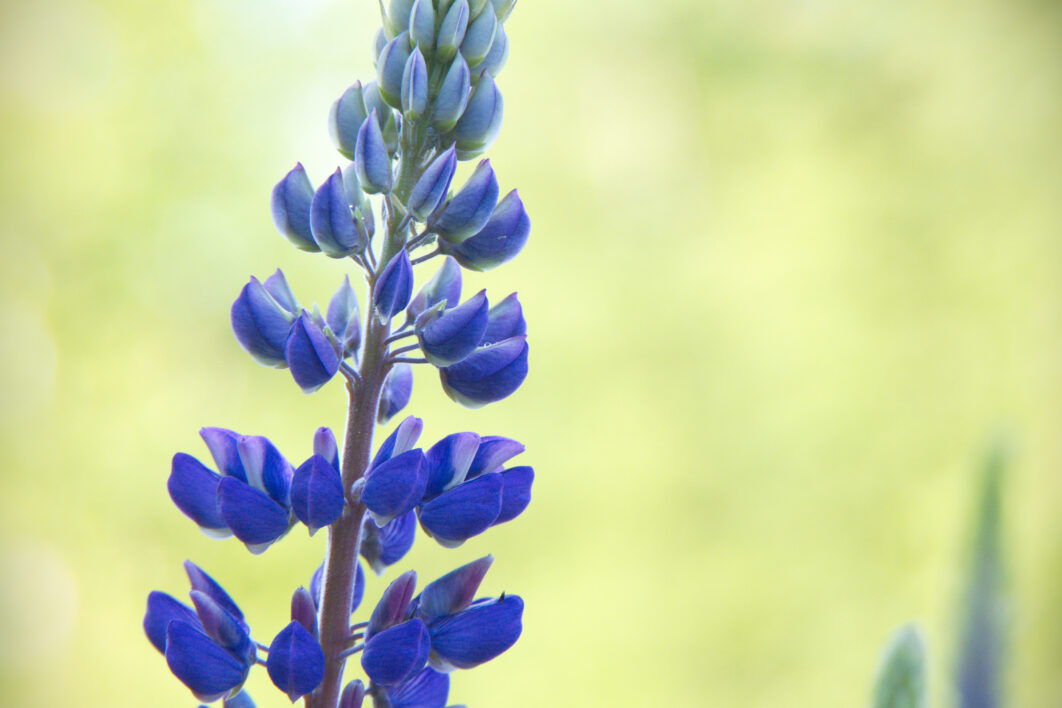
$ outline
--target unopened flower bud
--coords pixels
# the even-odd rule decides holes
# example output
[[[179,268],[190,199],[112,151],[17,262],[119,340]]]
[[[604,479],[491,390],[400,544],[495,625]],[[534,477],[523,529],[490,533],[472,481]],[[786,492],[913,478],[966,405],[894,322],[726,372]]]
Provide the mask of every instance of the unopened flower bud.
[[[459,159],[466,160],[472,158],[486,150],[496,138],[501,126],[503,110],[503,99],[490,74],[482,71],[479,80],[472,92],[466,107],[454,130]]]
[[[413,277],[412,267],[406,249],[401,249],[384,267],[379,276],[373,289],[373,303],[376,314],[382,323],[386,323],[397,314],[403,310],[409,302],[412,293]]]
[[[331,298],[327,310],[325,319],[328,326],[343,348],[343,356],[348,356],[357,351],[361,340],[359,309],[355,293],[349,282],[349,277],[345,276],[343,282]]]
[[[413,50],[406,62],[403,72],[401,90],[401,109],[408,120],[416,120],[423,114],[427,106],[428,96],[428,77],[426,64],[423,55],[418,47]]]
[[[334,144],[343,156],[352,160],[357,139],[358,130],[368,114],[363,96],[363,88],[360,82],[356,81],[332,105],[329,115],[329,131]]]
[[[252,277],[233,304],[230,313],[231,325],[238,342],[251,356],[264,365],[279,368],[286,366],[283,356],[284,346],[294,318],[271,296],[257,279]]]
[[[416,326],[416,335],[425,356],[432,365],[442,367],[452,365],[462,360],[474,351],[480,343],[488,324],[489,303],[485,295],[485,291],[481,291],[465,302],[423,323],[418,319]]]
[[[377,415],[377,423],[383,425],[405,408],[409,401],[413,383],[412,370],[409,364],[399,363],[394,366],[388,374],[383,383]]]
[[[273,222],[278,232],[301,250],[315,252],[321,250],[313,239],[310,227],[310,204],[314,191],[309,179],[301,163],[297,163],[273,189],[271,197],[271,211]]]
[[[514,258],[524,246],[529,235],[530,225],[529,219],[515,189],[500,201],[486,225],[473,236],[457,244],[440,243],[440,250],[456,259],[464,267],[472,270],[485,271],[494,268]]]
[[[505,22],[509,16],[516,3],[516,0],[490,0],[492,4],[499,23]]]
[[[489,53],[498,25],[493,8],[490,4],[486,2],[481,11],[469,25],[460,47],[460,52],[464,56],[470,67],[476,67]]]
[[[390,158],[374,110],[362,124],[359,130],[354,162],[357,175],[364,191],[371,194],[390,192],[392,178]]]
[[[452,130],[466,109],[470,95],[471,88],[469,68],[463,56],[457,55],[451,63],[438,92],[432,117],[432,121],[440,131],[445,132]]]
[[[413,6],[413,0],[390,0],[387,11],[383,13],[383,28],[387,34],[388,39],[394,37],[409,28],[411,11]],[[383,10],[383,4],[381,1],[381,10]]]
[[[411,11],[409,28],[411,40],[426,56],[430,56],[434,51],[435,39],[435,22],[436,16],[432,0],[415,0]]]
[[[470,15],[468,0],[455,0],[442,18],[436,40],[436,55],[439,61],[448,62],[455,56],[463,40],[467,30]]]
[[[445,197],[455,171],[457,163],[455,152],[452,147],[438,156],[429,164],[411,190],[407,205],[407,209],[414,219],[423,221],[434,212]]]
[[[312,393],[329,381],[338,371],[340,361],[332,345],[319,327],[304,310],[293,326],[285,346],[285,358],[295,381],[305,393]]]
[[[380,94],[386,103],[394,108],[401,108],[401,101],[402,78],[405,65],[410,55],[410,43],[408,30],[403,32],[387,42],[377,60],[377,76]]]
[[[266,667],[270,678],[279,689],[288,695],[292,702],[314,690],[324,678],[324,655],[319,643],[299,622],[293,621],[278,634],[270,645],[266,661]]]
[[[477,68],[480,73],[484,72],[488,73],[492,76],[496,77],[504,66],[508,57],[509,49],[509,45],[507,36],[500,22],[489,52]]]
[[[461,269],[457,262],[451,257],[446,257],[439,268],[414,296],[407,309],[407,322],[412,323],[426,310],[440,303],[444,303],[446,308],[453,308],[460,302],[461,286]]]
[[[351,210],[349,192],[341,170],[337,168],[335,172],[317,189],[311,204],[310,221],[315,241],[328,256],[338,259],[363,250],[367,244],[356,228]]]

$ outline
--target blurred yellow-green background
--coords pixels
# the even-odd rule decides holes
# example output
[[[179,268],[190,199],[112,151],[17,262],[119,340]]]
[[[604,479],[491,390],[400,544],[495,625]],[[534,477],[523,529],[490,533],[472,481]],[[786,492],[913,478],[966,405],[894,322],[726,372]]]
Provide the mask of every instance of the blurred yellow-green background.
[[[626,0],[605,3],[526,0],[507,23],[513,51],[501,76],[507,120],[491,156],[504,190],[517,186],[532,216],[532,235],[521,259],[465,284],[500,297],[517,289],[530,324],[532,374],[518,395],[476,412],[448,402],[430,371],[418,372],[411,412],[425,417],[428,442],[458,429],[517,437],[537,473],[534,503],[524,517],[450,552],[420,536],[408,561],[427,579],[489,551],[498,557],[485,589],[518,593],[526,599],[525,635],[513,650],[488,666],[455,675],[450,700],[474,706],[857,706],[866,701],[880,648],[895,625],[917,619],[929,639],[931,696],[951,706],[956,628],[979,460],[992,437],[1004,433],[1016,449],[1003,504],[1009,629],[1006,687],[1010,706],[1062,706],[1062,5],[1042,1]],[[314,428],[344,423],[341,385],[304,397],[286,375],[253,364],[229,334],[227,309],[246,278],[283,267],[301,301],[326,301],[345,264],[294,251],[272,231],[268,190],[299,159],[317,181],[340,162],[324,130],[329,105],[351,81],[370,75],[369,43],[379,20],[374,0],[187,0],[141,3],[113,0],[43,0],[0,5],[0,297],[0,704],[15,706],[189,706],[195,703],[143,637],[139,624],[147,591],[185,592],[180,562],[191,557],[230,589],[265,642],[286,623],[289,594],[318,564],[324,538],[297,530],[262,556],[204,537],[170,505],[164,483],[174,451],[206,454],[195,432],[204,424],[268,435],[294,460],[307,456]],[[258,671],[248,686],[262,707],[288,704]],[[369,580],[370,602],[388,578]]]

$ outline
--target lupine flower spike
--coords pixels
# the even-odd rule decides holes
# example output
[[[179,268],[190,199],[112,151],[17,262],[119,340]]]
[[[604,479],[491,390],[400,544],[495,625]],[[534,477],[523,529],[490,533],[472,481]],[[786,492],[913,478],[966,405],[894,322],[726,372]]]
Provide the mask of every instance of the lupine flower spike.
[[[462,270],[488,271],[513,259],[527,242],[531,223],[515,189],[504,195],[489,159],[481,159],[462,184],[453,184],[459,162],[481,157],[499,134],[503,101],[496,79],[511,51],[504,27],[515,0],[387,0],[381,3],[382,23],[370,52],[376,75],[343,89],[328,113],[328,132],[343,161],[316,183],[298,162],[272,188],[269,209],[276,231],[300,251],[343,260],[351,268],[323,308],[296,297],[280,269],[261,281],[252,275],[231,304],[230,320],[237,343],[260,365],[287,370],[297,389],[309,395],[342,377],[350,396],[342,445],[328,427],[318,427],[308,449],[282,452],[268,438],[211,426],[199,431],[210,457],[180,452],[173,457],[166,488],[178,509],[210,539],[234,538],[259,555],[300,524],[308,534],[328,528],[328,555],[290,583],[290,613],[252,631],[239,607],[213,578],[191,562],[184,564],[192,588],[184,600],[156,590],[148,595],[142,628],[175,677],[201,702],[221,701],[230,708],[254,708],[243,686],[256,665],[291,702],[301,699],[312,708],[441,708],[447,705],[453,671],[473,668],[506,652],[521,635],[524,601],[517,595],[484,596],[478,590],[495,558],[486,555],[418,588],[417,573],[407,568],[385,587],[376,602],[363,604],[368,566],[377,576],[400,564],[420,534],[449,549],[517,517],[529,506],[534,473],[530,466],[509,464],[525,447],[508,437],[459,431],[422,443],[423,421],[407,414],[374,448],[373,433],[411,405],[416,366],[436,368],[444,394],[472,409],[507,398],[517,391],[528,373],[527,325],[517,295],[479,291],[461,298]],[[368,286],[360,302],[354,287],[363,277]],[[361,675],[343,679],[347,668]]]

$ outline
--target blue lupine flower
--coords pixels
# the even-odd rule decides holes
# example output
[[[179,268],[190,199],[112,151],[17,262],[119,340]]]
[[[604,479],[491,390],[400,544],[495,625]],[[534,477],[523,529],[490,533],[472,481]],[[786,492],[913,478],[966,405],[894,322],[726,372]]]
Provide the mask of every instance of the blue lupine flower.
[[[317,390],[331,379],[339,369],[340,358],[332,344],[319,326],[304,310],[292,327],[285,345],[284,357],[295,381],[305,393],[311,393]]]
[[[295,247],[305,251],[316,252],[320,250],[310,231],[310,204],[314,191],[311,183],[301,163],[297,163],[274,188],[271,197],[271,211],[273,222],[278,232],[292,243]]]
[[[488,54],[498,28],[498,23],[493,8],[488,1],[483,9],[469,25],[460,47],[460,52],[471,68],[477,66]]]
[[[239,343],[254,358],[263,365],[279,368],[286,366],[284,359],[284,346],[291,326],[295,318],[276,301],[256,278],[252,277],[234,302],[230,311],[231,326]]]
[[[411,367],[407,364],[401,363],[395,365],[388,374],[383,383],[377,415],[377,423],[386,424],[391,418],[399,413],[408,403],[411,396],[413,380]]]
[[[329,131],[333,141],[339,152],[348,159],[353,160],[354,152],[356,146],[358,130],[364,120],[368,115],[363,94],[363,87],[359,81],[355,81],[332,105],[329,115]]]
[[[365,249],[367,242],[357,228],[351,210],[351,191],[341,169],[337,168],[314,193],[310,208],[310,225],[314,240],[327,255],[334,258],[342,258]]]
[[[500,436],[482,436],[474,458],[467,473],[468,480],[486,472],[499,471],[506,462],[525,450],[525,446],[517,441]]]
[[[449,690],[449,675],[434,670],[430,667],[425,667],[421,672],[407,681],[396,686],[374,686],[372,692],[375,708],[445,708]]]
[[[469,408],[476,408],[502,399],[513,393],[526,378],[528,349],[525,335],[519,335],[479,349],[458,363],[440,369],[440,377],[444,390],[451,399]]]
[[[420,449],[413,449],[397,455],[378,465],[371,468],[366,472],[364,486],[361,493],[361,501],[373,516],[379,526],[383,526],[393,518],[406,513],[414,507],[423,495],[427,481],[427,473],[424,456]]]
[[[386,264],[378,277],[373,290],[373,301],[376,314],[382,323],[386,323],[408,305],[412,293],[413,279],[412,267],[407,251],[403,249]]]
[[[357,351],[361,343],[360,314],[356,296],[350,284],[348,276],[344,276],[343,282],[330,299],[325,318],[328,326],[342,347],[344,357],[354,355]]]
[[[471,94],[464,112],[454,128],[458,159],[469,160],[479,155],[493,143],[500,129],[503,112],[503,101],[501,92],[497,88],[492,76],[486,72],[482,72]]]
[[[522,631],[523,600],[517,595],[504,595],[497,599],[478,600],[466,609],[453,615],[436,620],[430,624],[431,650],[430,661],[433,668],[442,671],[451,671],[456,668],[465,669],[472,668],[498,656],[515,644]]]
[[[396,563],[410,550],[414,541],[417,522],[415,512],[411,511],[396,517],[382,527],[377,526],[370,517],[363,518],[360,556],[365,559],[376,574],[381,575],[387,567]]]
[[[419,47],[413,49],[406,62],[403,72],[401,90],[401,109],[407,120],[417,120],[425,111],[428,101],[428,79],[427,66],[423,55]]]
[[[411,52],[411,45],[408,31],[403,31],[387,43],[377,58],[377,78],[380,94],[386,103],[395,108],[401,108],[401,100],[402,78],[405,66]]]
[[[432,117],[433,122],[437,129],[444,132],[452,130],[466,109],[471,91],[471,72],[463,56],[457,55],[451,63],[438,92]],[[451,150],[455,149],[452,145]]]
[[[433,308],[417,319],[416,334],[422,350],[428,361],[434,365],[442,367],[457,363],[472,353],[481,342],[488,325],[489,305],[484,291],[482,290],[464,303],[444,312]]]
[[[360,563],[356,563],[355,580],[352,590],[351,605],[351,615],[355,612],[360,605],[364,595],[365,581],[364,571],[362,569]],[[309,591],[314,601],[316,607],[320,606],[324,576],[324,562],[316,568],[312,575],[309,588]]]
[[[326,459],[338,471],[340,471],[340,465],[338,447],[335,437],[331,430],[327,426],[316,429],[313,440],[313,453]]]
[[[341,516],[345,501],[342,482],[339,472],[331,462],[322,456],[314,454],[294,472],[291,489],[291,507],[296,517],[309,527],[311,535],[319,528],[330,525]]]
[[[242,685],[250,668],[255,662],[255,650],[239,609],[223,589],[208,575],[192,563],[186,562],[185,567],[192,585],[191,595],[196,611],[164,593],[156,592],[149,594],[143,625],[148,638],[157,649],[164,654],[171,670],[201,701],[212,702]]]
[[[236,537],[245,543],[252,553],[260,553],[286,533],[289,528],[289,512],[262,492],[231,477],[224,477],[218,486],[218,502],[223,518]]]
[[[442,252],[451,256],[464,267],[472,270],[483,271],[489,270],[511,260],[520,252],[527,240],[530,229],[530,222],[516,191],[514,189],[499,202],[490,219],[479,232],[462,242],[455,244],[449,244],[442,240],[439,245]]]
[[[386,686],[400,684],[414,677],[426,666],[430,648],[430,638],[427,627],[420,618],[414,618],[378,632],[366,641],[361,660],[362,667],[373,682]]]
[[[532,485],[534,477],[533,469],[528,466],[519,466],[499,472],[503,482],[502,501],[502,507],[493,525],[497,525],[514,519],[526,509],[530,502]]]
[[[440,62],[448,62],[455,56],[463,40],[468,27],[469,13],[469,5],[467,0],[457,0],[450,5],[442,20],[436,38],[436,56]]]
[[[512,293],[489,310],[488,323],[482,339],[483,344],[498,342],[516,336],[526,334],[526,322],[522,313],[522,308],[518,300],[516,293]]]
[[[359,129],[354,160],[355,170],[364,192],[372,194],[390,192],[392,181],[391,164],[387,146],[380,128],[374,107]]]
[[[205,534],[215,538],[224,538],[231,535],[231,531],[225,522],[217,506],[217,492],[221,476],[213,472],[192,456],[178,452],[173,459],[167,486],[172,500],[182,512],[196,523]]]
[[[489,160],[482,160],[460,191],[441,208],[438,213],[429,218],[428,225],[429,230],[439,235],[440,239],[454,243],[459,243],[475,234],[488,222],[495,207],[498,197],[498,184]]]
[[[274,684],[288,695],[293,703],[300,697],[313,691],[320,683],[324,675],[324,656],[321,648],[316,639],[298,622],[292,620],[275,638],[269,648],[266,664],[268,673]]]
[[[407,309],[407,323],[413,323],[419,315],[428,309],[440,303],[444,303],[446,309],[454,307],[459,303],[460,299],[462,281],[460,265],[451,257],[446,257],[440,267],[416,294],[411,301]]]
[[[422,221],[432,214],[445,197],[456,168],[457,161],[455,153],[452,147],[433,160],[424,171],[412,189],[408,201],[407,208],[410,214],[417,220]]]
[[[367,115],[375,115],[388,154],[392,156],[397,152],[398,128],[395,114],[390,107],[384,100],[378,87],[378,83],[374,80],[366,83],[363,89],[363,94]]]

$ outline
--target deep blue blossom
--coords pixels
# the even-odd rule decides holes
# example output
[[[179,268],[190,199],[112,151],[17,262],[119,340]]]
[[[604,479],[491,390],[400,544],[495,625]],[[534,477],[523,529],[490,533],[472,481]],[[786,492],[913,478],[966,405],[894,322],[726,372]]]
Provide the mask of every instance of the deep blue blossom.
[[[416,334],[422,350],[429,362],[436,366],[448,366],[462,360],[474,351],[482,340],[488,325],[489,305],[484,290],[480,292],[460,305],[445,311],[435,308],[430,309],[416,321]]]
[[[252,277],[250,281],[241,291],[230,311],[231,326],[239,343],[251,356],[264,365],[274,367],[282,367],[286,365],[284,358],[284,347],[292,324],[295,318],[276,301],[256,278]]]
[[[451,244],[444,241],[440,243],[440,250],[454,258],[460,265],[471,270],[484,271],[494,268],[512,259],[521,251],[527,240],[530,230],[530,222],[515,189],[500,201],[486,224],[474,235],[459,243]]]
[[[459,192],[442,206],[437,215],[433,215],[428,221],[428,228],[439,235],[440,239],[453,243],[459,243],[477,233],[489,220],[497,202],[499,193],[497,180],[488,160],[482,160]]]
[[[377,526],[371,518],[367,517],[363,520],[360,553],[377,575],[382,574],[386,568],[400,561],[414,544],[417,524],[415,512],[411,510],[403,515],[397,516],[382,527]]]
[[[381,322],[386,322],[404,309],[409,303],[412,294],[413,280],[412,267],[407,252],[403,249],[391,259],[383,269],[373,289],[373,301],[376,313]]]
[[[269,676],[275,685],[288,695],[293,703],[300,697],[310,692],[320,684],[324,674],[324,657],[320,646],[315,638],[298,622],[292,621],[275,637],[269,648],[266,664]]]
[[[291,506],[296,517],[309,527],[311,534],[317,529],[331,524],[341,515],[344,505],[344,494],[340,474],[332,462],[315,453],[294,472],[291,490]]]
[[[271,212],[274,224],[279,233],[290,241],[293,245],[302,250],[313,252],[320,250],[312,235],[310,227],[310,207],[314,192],[312,185],[301,163],[297,163],[295,167],[274,187],[271,199]]]
[[[426,667],[417,674],[405,682],[396,686],[373,686],[374,708],[445,708],[449,690],[449,676],[430,667]]]
[[[528,347],[525,335],[519,335],[480,348],[458,363],[440,369],[440,377],[445,392],[456,402],[470,408],[476,408],[505,398],[517,390],[526,377],[528,369]]]
[[[381,393],[377,416],[377,422],[384,425],[393,417],[403,410],[408,403],[412,392],[413,376],[411,367],[403,362],[394,366],[385,379]]]
[[[425,311],[438,304],[444,304],[445,308],[451,308],[456,306],[460,300],[462,282],[461,269],[456,260],[450,257],[446,257],[442,264],[411,300],[407,309],[407,323],[412,323]]]

